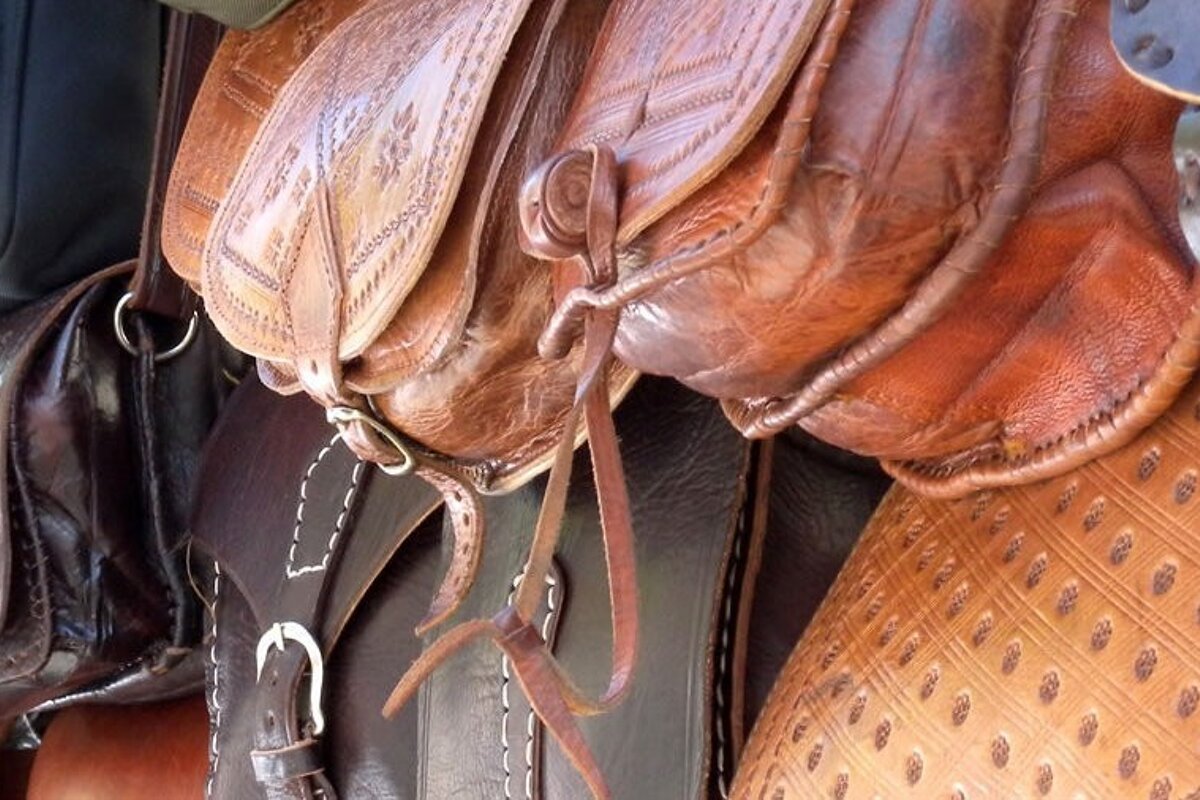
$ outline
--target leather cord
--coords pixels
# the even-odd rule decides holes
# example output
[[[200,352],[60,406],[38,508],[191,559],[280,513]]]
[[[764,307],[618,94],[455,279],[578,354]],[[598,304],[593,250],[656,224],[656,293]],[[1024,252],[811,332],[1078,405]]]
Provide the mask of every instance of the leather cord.
[[[218,24],[204,17],[172,11],[170,19],[148,197],[143,223],[137,270],[132,278],[130,308],[178,320],[188,320],[196,306],[197,297],[167,265],[160,246],[163,202],[173,162],[192,106],[208,66],[224,32]]]
[[[630,688],[636,660],[638,633],[636,570],[630,507],[609,401],[607,379],[619,313],[607,310],[590,312],[584,320],[583,361],[572,408],[554,458],[521,583],[511,604],[488,620],[475,620],[457,625],[436,641],[404,674],[384,705],[384,715],[392,716],[413,697],[420,685],[449,658],[474,640],[490,639],[504,652],[535,713],[598,799],[611,797],[607,784],[573,717],[599,714],[621,701]],[[542,603],[565,512],[574,452],[574,433],[582,420],[587,432],[602,528],[609,587],[613,640],[611,676],[606,690],[596,699],[586,696],[559,664],[532,621]],[[589,253],[582,261],[590,283],[603,286],[616,280],[615,229],[617,200],[615,158],[611,150],[597,146],[589,150],[591,180],[584,227]]]

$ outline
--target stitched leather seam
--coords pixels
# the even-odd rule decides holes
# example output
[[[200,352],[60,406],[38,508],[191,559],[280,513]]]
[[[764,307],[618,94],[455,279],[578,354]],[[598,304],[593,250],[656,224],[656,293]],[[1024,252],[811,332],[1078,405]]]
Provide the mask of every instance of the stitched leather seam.
[[[501,730],[502,766],[505,774],[504,785],[504,793],[506,800],[512,800],[511,783],[512,773],[510,765],[510,744],[508,738],[508,722],[511,710],[509,696],[511,681],[510,660],[503,654],[501,662],[502,683],[501,688],[501,701],[503,709]],[[533,751],[535,730],[538,723],[535,712],[531,707],[527,715],[524,755],[526,769],[524,784],[524,795],[527,800],[533,800],[533,791],[534,757]],[[545,641],[558,610],[557,601],[558,582],[551,574],[545,578],[548,588],[546,600],[547,608],[540,631]],[[510,606],[514,600],[516,590],[525,574],[521,573],[514,578],[507,602]]]
[[[746,527],[746,514],[744,510],[739,515],[727,574],[718,648],[717,667],[714,684],[715,713],[717,784],[719,795],[725,800],[729,797],[729,772],[732,765],[726,763],[729,755],[726,710],[726,681],[729,675],[732,648],[731,633],[734,619],[735,591],[744,554]]]
[[[345,528],[354,499],[359,488],[366,461],[358,458],[352,471],[348,488],[343,496],[342,505],[326,545],[325,551],[320,563],[295,567],[295,555],[300,542],[304,521],[304,512],[307,502],[307,490],[310,479],[319,465],[341,438],[339,432],[320,450],[306,471],[301,483],[292,540],[285,566],[285,579],[290,580],[307,574],[324,572],[328,567],[337,543]]]
[[[213,600],[210,613],[212,618],[211,634],[212,639],[209,654],[212,670],[211,690],[209,694],[209,702],[212,717],[210,743],[210,765],[205,790],[205,800],[211,798],[216,776],[220,761],[219,736],[223,710],[220,701],[220,665],[217,655],[217,638],[218,628],[217,617],[222,575],[219,564],[214,561]]]

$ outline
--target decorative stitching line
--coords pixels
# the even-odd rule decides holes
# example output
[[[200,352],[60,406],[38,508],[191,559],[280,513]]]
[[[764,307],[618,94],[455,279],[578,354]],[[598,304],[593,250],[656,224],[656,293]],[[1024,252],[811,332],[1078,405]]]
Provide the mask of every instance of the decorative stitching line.
[[[729,800],[729,786],[727,772],[728,749],[727,745],[725,697],[725,683],[729,673],[730,643],[730,630],[733,619],[735,588],[739,574],[738,572],[743,554],[746,526],[746,513],[744,509],[739,516],[728,570],[719,644],[720,651],[715,686],[716,721],[718,790],[722,800]]]
[[[338,540],[345,527],[354,498],[357,493],[366,461],[358,458],[351,473],[350,484],[343,497],[342,506],[326,546],[324,555],[320,563],[294,567],[295,555],[299,544],[304,521],[304,511],[307,501],[307,490],[308,484],[316,468],[342,437],[339,432],[320,450],[306,471],[301,483],[292,541],[289,550],[285,571],[286,579],[290,580],[306,574],[322,572],[327,569]]]
[[[502,765],[505,773],[504,786],[504,793],[506,800],[512,800],[511,785],[512,774],[509,760],[510,748],[507,731],[507,727],[511,709],[509,697],[509,689],[511,681],[510,661],[506,655],[501,660],[502,683],[501,688],[501,699],[503,708],[501,734],[502,756]],[[526,800],[533,800],[533,743],[536,726],[536,717],[532,707],[527,715],[526,726],[526,740],[524,750],[526,768],[524,786]],[[541,637],[546,638],[557,611],[557,597],[558,581],[548,573],[544,578],[548,587],[547,598],[547,609],[541,628]],[[524,577],[523,571],[514,577],[508,597],[508,604],[512,603],[517,589]]]
[[[214,562],[213,599],[210,613],[212,618],[211,634],[212,638],[209,655],[213,668],[212,687],[209,699],[213,717],[210,744],[210,767],[205,790],[205,800],[211,798],[220,759],[219,741],[218,737],[222,716],[222,710],[219,693],[220,687],[220,667],[216,652],[217,642],[217,615],[221,581],[221,571],[218,563]]]

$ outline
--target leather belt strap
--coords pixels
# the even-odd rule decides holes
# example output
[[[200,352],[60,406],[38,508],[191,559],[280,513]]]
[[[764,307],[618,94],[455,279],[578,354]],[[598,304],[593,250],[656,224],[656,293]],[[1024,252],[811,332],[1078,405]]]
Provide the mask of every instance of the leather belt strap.
[[[163,202],[171,169],[187,119],[203,78],[222,36],[222,29],[216,22],[200,16],[171,12],[150,182],[139,253],[139,267],[132,280],[130,308],[180,320],[188,319],[196,307],[196,297],[187,286],[166,264],[160,246]]]
[[[370,467],[362,460],[347,461],[347,452],[335,437],[304,476],[300,494],[303,502],[308,493],[308,481],[346,480],[342,506],[331,526],[306,526],[303,509],[298,512],[295,533],[287,562],[281,571],[278,587],[265,613],[268,621],[257,646],[258,678],[253,697],[255,712],[254,749],[250,755],[256,777],[267,800],[333,800],[338,794],[324,771],[321,742],[324,720],[321,699],[325,659],[329,654],[337,631],[329,631],[327,616],[344,617],[343,609],[329,608],[334,581],[348,537],[352,535],[357,507]],[[373,557],[382,561],[443,502],[441,497],[413,477],[384,479],[408,481],[395,489],[410,495],[388,546],[378,548]],[[349,594],[360,597],[379,570],[358,565],[352,571],[362,586]],[[325,454],[337,451],[328,464],[322,464]]]
[[[537,715],[597,798],[610,797],[608,786],[573,717],[599,714],[617,704],[628,692],[635,665],[638,634],[636,573],[629,501],[609,403],[607,377],[618,318],[617,311],[593,310],[584,317],[583,363],[575,397],[550,473],[522,582],[513,601],[490,620],[473,620],[451,629],[419,658],[396,685],[383,710],[391,716],[409,701],[429,675],[456,652],[477,639],[491,639],[510,660],[514,674]],[[544,598],[546,582],[561,531],[573,461],[574,435],[581,419],[586,426],[601,519],[609,584],[613,643],[610,684],[597,700],[580,691],[559,665],[532,621]],[[617,192],[615,156],[608,148],[592,147],[589,152],[591,177],[584,229],[589,251],[580,261],[592,286],[605,286],[616,280],[615,240]]]

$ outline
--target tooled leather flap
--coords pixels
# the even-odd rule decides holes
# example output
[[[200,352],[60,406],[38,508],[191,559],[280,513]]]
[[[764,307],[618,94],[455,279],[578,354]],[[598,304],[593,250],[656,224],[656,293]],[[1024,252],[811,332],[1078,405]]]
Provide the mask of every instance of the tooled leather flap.
[[[321,628],[313,633],[327,650],[332,648],[343,627],[371,583],[410,533],[442,504],[440,494],[420,479],[389,477],[353,456],[347,447],[335,440],[335,430],[325,421],[322,411],[304,397],[281,398],[250,378],[236,391],[206,447],[195,498],[192,530],[196,545],[215,558],[223,574],[232,579],[250,606],[261,630],[289,618],[287,583],[319,577],[327,582]]]
[[[618,0],[610,9],[581,91],[560,141],[564,151],[598,143],[613,148],[622,167],[622,193],[618,240],[625,243],[709,180],[743,149],[780,99],[829,8],[830,0],[787,0],[747,3],[734,0],[705,0],[699,3],[665,3],[658,0]]]
[[[340,22],[364,4],[364,0],[306,0],[288,9],[270,24],[255,32],[231,31],[225,35],[210,64],[194,102],[164,196],[161,247],[172,269],[192,285],[200,283],[201,253],[216,210],[227,191],[268,110],[272,107],[280,90],[302,62]]]
[[[25,307],[4,318],[0,328],[0,630],[6,630],[11,600],[16,534],[13,528],[22,524],[15,516],[13,486],[10,477],[12,451],[11,447],[21,391],[27,371],[40,352],[44,341],[55,325],[88,290],[113,277],[131,272],[135,264],[128,262],[100,272],[55,295]]]
[[[292,285],[317,285],[311,273],[329,265],[304,257],[308,223],[323,216],[313,212],[320,196],[328,194],[332,251],[325,254],[340,285],[320,295],[333,303],[319,313],[339,316],[336,358],[344,362],[360,354],[390,322],[423,273],[450,213],[493,85],[531,0],[462,0],[414,3],[397,0],[374,0],[340,25],[315,51],[280,92],[214,221],[202,260],[202,286],[213,321],[236,347],[267,360],[293,363],[299,350],[311,350],[311,342],[299,342],[294,319],[316,313],[296,306],[312,300],[306,292],[288,292]]]

